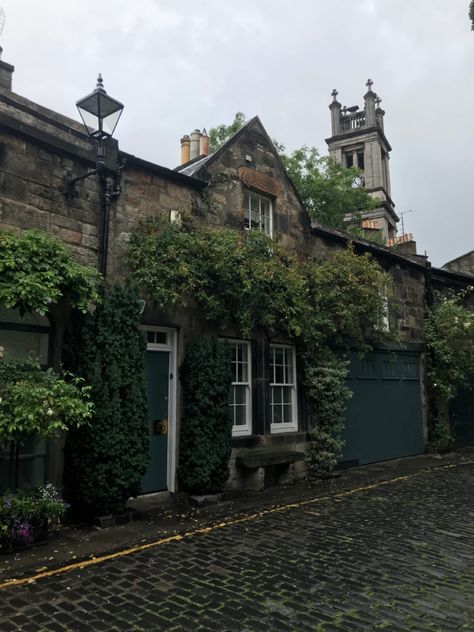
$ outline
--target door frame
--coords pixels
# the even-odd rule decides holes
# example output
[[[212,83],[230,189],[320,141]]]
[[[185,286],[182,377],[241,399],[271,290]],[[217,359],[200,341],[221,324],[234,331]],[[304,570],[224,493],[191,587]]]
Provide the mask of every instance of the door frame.
[[[167,469],[167,490],[170,492],[175,492],[176,486],[176,451],[177,435],[176,430],[177,392],[177,382],[176,378],[177,372],[177,331],[175,328],[154,326],[150,325],[143,325],[142,328],[145,332],[149,331],[166,333],[168,342],[166,344],[162,343],[147,343],[146,351],[164,351],[170,353],[169,360],[168,389],[168,407],[169,411],[168,426]]]

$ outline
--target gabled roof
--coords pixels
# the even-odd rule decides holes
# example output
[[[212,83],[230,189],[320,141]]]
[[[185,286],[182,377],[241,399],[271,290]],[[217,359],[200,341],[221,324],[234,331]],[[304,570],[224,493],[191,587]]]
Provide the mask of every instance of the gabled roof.
[[[182,173],[189,176],[204,179],[204,167],[207,167],[217,161],[222,154],[238,141],[240,137],[244,135],[253,124],[257,124],[269,145],[273,150],[275,156],[292,189],[302,208],[305,208],[303,202],[286,169],[271,139],[258,116],[255,116],[248,121],[213,153],[207,156],[200,156],[182,165],[175,168],[178,173]]]

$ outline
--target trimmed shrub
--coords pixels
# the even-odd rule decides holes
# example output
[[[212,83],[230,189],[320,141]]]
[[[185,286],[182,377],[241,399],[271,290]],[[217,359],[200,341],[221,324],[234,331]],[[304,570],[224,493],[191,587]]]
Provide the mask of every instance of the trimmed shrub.
[[[184,404],[180,435],[180,461],[178,476],[183,489],[192,493],[215,493],[222,490],[229,476],[228,464],[231,452],[232,425],[228,401],[232,377],[230,351],[226,345],[213,337],[188,344],[180,373],[183,390]]]
[[[353,395],[346,385],[349,362],[328,350],[321,349],[317,352],[307,352],[305,359],[305,380],[306,394],[310,416],[310,425],[308,436],[306,459],[310,474],[317,475],[332,471],[337,464],[344,444],[341,437],[344,425],[347,401]]]
[[[105,292],[102,304],[98,306],[94,314],[77,314],[71,323],[65,350],[65,359],[68,365],[91,386],[95,411],[90,425],[68,432],[65,454],[65,480],[67,493],[74,509],[87,517],[122,512],[130,496],[137,495],[149,460],[149,437],[144,376],[145,338],[139,327],[140,319],[137,294],[129,288],[116,285]]]

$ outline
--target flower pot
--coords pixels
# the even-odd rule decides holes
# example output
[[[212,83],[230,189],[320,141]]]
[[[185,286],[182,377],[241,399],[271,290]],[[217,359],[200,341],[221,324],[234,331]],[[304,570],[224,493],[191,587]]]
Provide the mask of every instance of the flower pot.
[[[48,518],[44,518],[32,522],[33,531],[33,535],[32,546],[39,546],[47,544],[48,540]]]
[[[48,543],[48,522],[47,518],[37,520],[33,520],[31,524],[32,528],[32,534],[31,539],[26,541],[18,538],[10,539],[12,538],[3,537],[0,541],[0,553],[3,554],[13,553],[29,549],[33,547],[44,545]]]

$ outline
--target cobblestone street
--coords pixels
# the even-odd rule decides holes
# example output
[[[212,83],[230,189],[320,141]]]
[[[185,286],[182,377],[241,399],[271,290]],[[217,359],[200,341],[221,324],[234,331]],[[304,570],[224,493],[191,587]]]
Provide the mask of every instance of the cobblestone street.
[[[83,568],[78,568],[0,590],[0,632],[12,630],[39,631],[179,630],[248,631],[320,631],[397,630],[453,632],[459,630],[474,631],[474,466],[473,462],[428,470],[389,481],[318,497],[316,488],[313,498],[239,518],[230,517],[214,528]]]

